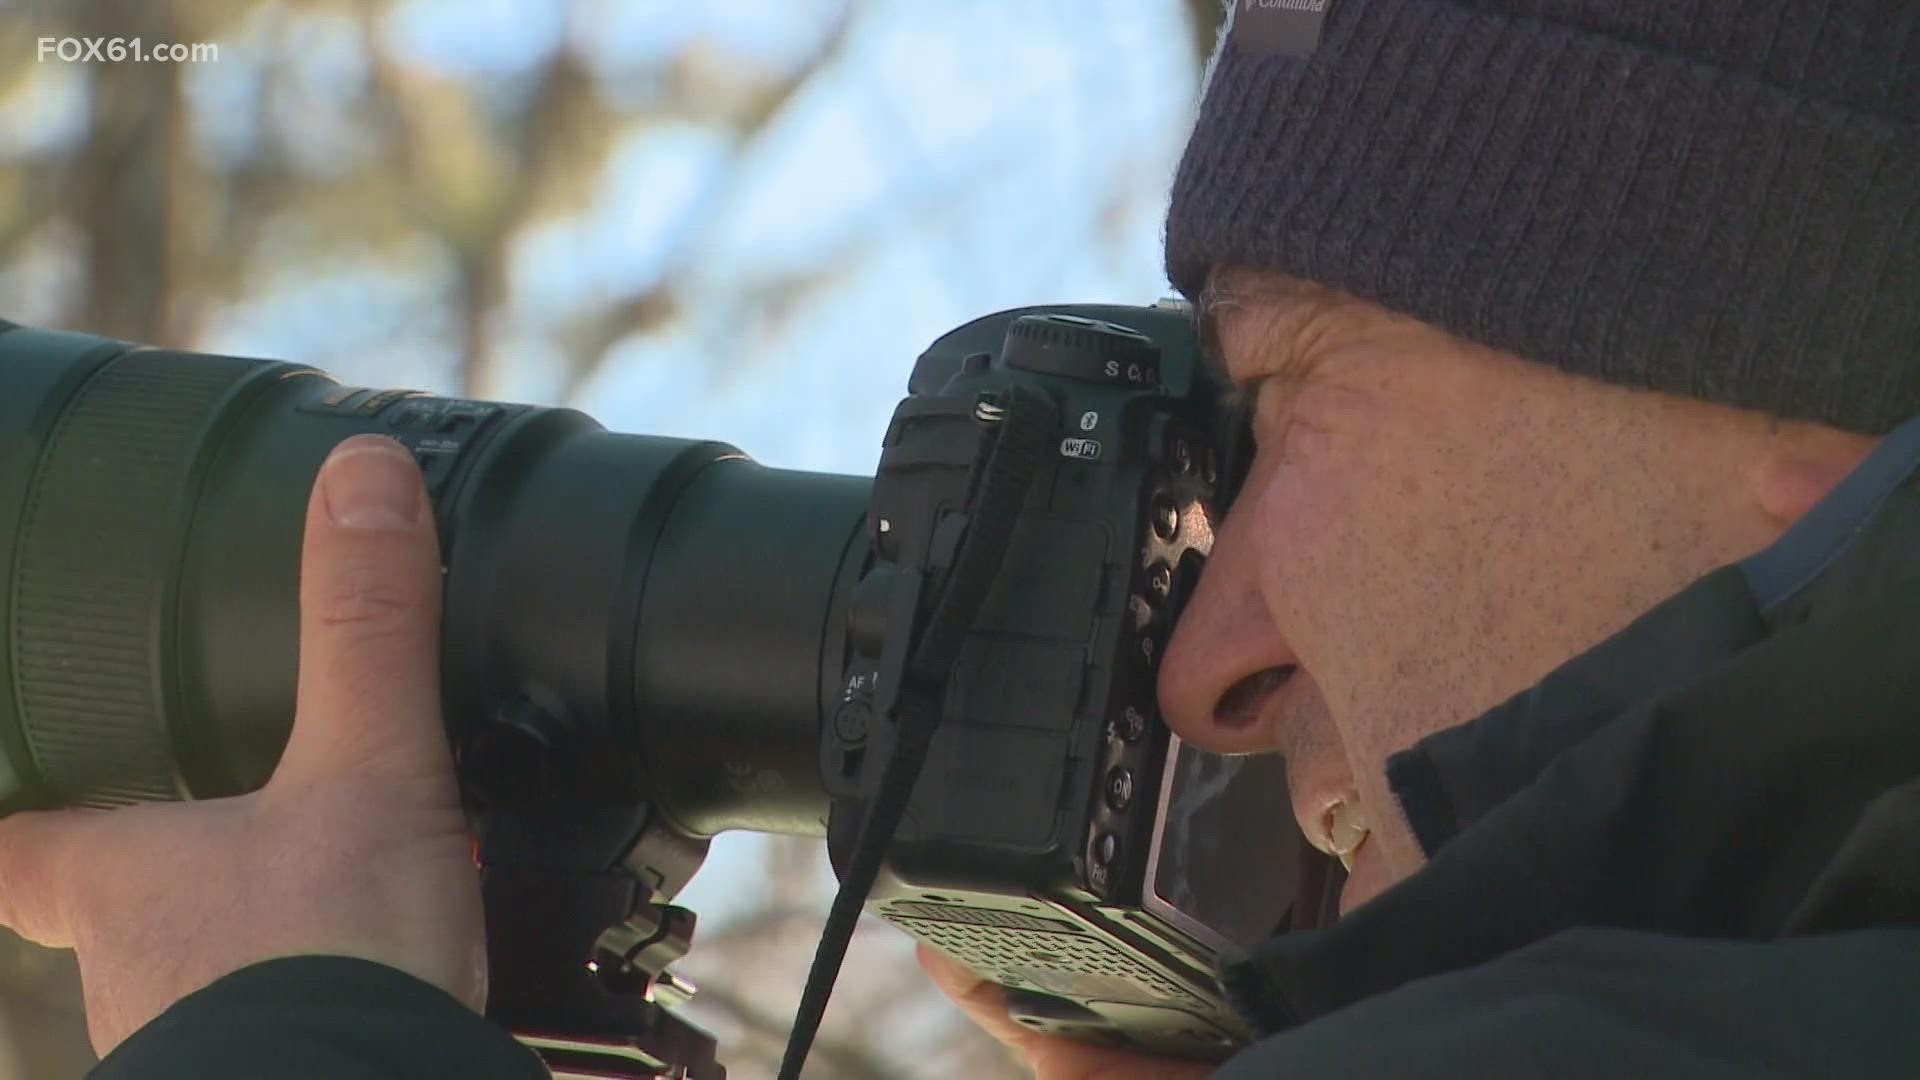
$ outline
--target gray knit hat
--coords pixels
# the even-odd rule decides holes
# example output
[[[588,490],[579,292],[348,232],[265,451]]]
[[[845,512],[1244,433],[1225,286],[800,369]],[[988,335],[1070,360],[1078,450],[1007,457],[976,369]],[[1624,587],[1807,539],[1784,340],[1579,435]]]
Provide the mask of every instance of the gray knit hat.
[[[1222,42],[1174,188],[1165,237],[1168,275],[1178,289],[1195,298],[1214,263],[1263,266],[1340,288],[1470,338],[1564,370],[1878,434],[1920,409],[1920,0],[1331,0],[1310,57],[1272,50],[1237,32]],[[1313,8],[1303,0],[1231,0],[1242,9]]]

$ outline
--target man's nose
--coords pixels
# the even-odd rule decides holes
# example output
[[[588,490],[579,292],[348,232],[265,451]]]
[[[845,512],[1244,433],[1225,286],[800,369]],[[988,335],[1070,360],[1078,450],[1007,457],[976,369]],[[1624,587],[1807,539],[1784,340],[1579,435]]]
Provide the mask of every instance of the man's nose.
[[[1260,591],[1256,548],[1247,532],[1256,517],[1246,505],[1222,522],[1193,596],[1182,613],[1161,663],[1157,689],[1162,712],[1172,729],[1184,739],[1204,749],[1219,752],[1254,752],[1278,749],[1276,735],[1262,719],[1265,702],[1293,670],[1296,662],[1274,625]]]

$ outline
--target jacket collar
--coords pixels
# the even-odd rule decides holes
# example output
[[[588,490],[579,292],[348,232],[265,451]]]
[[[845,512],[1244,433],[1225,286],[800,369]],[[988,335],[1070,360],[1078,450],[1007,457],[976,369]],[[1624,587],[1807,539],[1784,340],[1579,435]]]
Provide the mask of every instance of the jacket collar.
[[[1789,624],[1807,621],[1817,608],[1831,606],[1920,569],[1920,521],[1916,521],[1916,472],[1920,470],[1920,420],[1918,416],[1886,436],[1864,462],[1770,547],[1740,562],[1708,575],[1612,637],[1471,723],[1436,733],[1388,761],[1388,781],[1428,859],[1462,830],[1532,782],[1560,755],[1633,706],[1672,693]]]
[[[1911,647],[1920,626],[1920,417],[1886,437],[1867,460],[1775,544],[1747,560],[1708,575],[1528,690],[1467,724],[1434,735],[1388,761],[1388,779],[1430,863],[1334,926],[1282,934],[1245,957],[1224,958],[1222,985],[1259,1031],[1273,1032],[1421,976],[1478,964],[1570,926],[1594,924],[1737,936],[1774,933],[1867,800],[1920,770],[1920,747],[1908,709],[1920,696],[1920,679],[1887,680],[1886,671],[1912,670]],[[1810,725],[1806,717],[1851,694],[1841,714]],[[1840,694],[1823,696],[1818,679],[1838,679]],[[1844,762],[1830,776],[1808,762]]]

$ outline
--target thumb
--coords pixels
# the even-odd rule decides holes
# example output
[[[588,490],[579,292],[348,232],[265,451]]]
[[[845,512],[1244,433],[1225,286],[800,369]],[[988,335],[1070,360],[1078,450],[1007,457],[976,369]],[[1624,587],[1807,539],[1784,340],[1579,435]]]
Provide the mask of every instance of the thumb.
[[[0,821],[0,925],[12,929],[24,938],[47,947],[70,948],[74,943],[70,898],[75,894],[73,878],[79,858],[76,853],[87,850],[100,816],[96,811],[69,809],[15,813]]]
[[[300,589],[300,644],[297,713],[289,744],[274,778],[276,782],[310,780],[324,784],[343,775],[369,771],[395,778],[440,775],[452,767],[441,720],[438,639],[442,578],[437,537],[420,470],[405,447],[383,436],[361,435],[342,442],[323,465],[308,505]]]

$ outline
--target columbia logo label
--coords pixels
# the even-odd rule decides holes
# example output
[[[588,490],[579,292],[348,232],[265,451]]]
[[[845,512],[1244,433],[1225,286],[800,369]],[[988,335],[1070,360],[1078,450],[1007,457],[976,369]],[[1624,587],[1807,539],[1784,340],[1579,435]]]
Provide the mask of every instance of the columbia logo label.
[[[1319,44],[1323,24],[1332,0],[1235,0],[1229,9],[1227,37],[1238,51],[1255,55],[1281,55],[1299,58],[1310,57]]]

